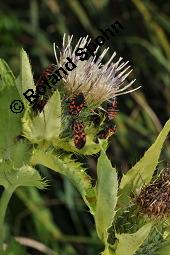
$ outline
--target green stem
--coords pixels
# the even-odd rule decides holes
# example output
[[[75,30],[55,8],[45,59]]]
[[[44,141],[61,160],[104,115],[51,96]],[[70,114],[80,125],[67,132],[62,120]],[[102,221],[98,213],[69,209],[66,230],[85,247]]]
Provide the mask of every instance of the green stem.
[[[4,221],[7,208],[9,201],[15,189],[14,187],[10,187],[5,189],[4,190],[1,197],[0,202],[0,233],[1,231],[0,236],[0,251],[2,251],[3,242],[4,232]]]

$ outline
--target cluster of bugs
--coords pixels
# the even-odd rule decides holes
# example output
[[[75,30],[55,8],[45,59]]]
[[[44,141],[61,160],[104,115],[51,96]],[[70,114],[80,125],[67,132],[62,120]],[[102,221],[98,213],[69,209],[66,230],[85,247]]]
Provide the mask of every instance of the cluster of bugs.
[[[86,140],[86,136],[84,123],[83,122],[79,120],[79,115],[82,110],[86,107],[85,97],[83,93],[81,92],[72,97],[71,99],[67,100],[67,110],[69,114],[72,118],[72,128],[73,138],[75,146],[77,149],[81,149],[85,146]],[[116,100],[115,100],[108,102],[106,107],[105,114],[105,120],[103,129],[97,134],[96,139],[97,141],[97,138],[101,139],[105,139],[109,137],[113,134],[114,134],[116,129],[115,126],[112,121],[114,119],[118,112]],[[56,68],[56,64],[52,64],[43,70],[36,84],[36,92],[46,90],[48,81],[48,79],[51,75],[55,73]],[[35,102],[32,106],[32,109],[34,116],[38,113],[42,112],[45,106],[52,94],[52,92],[47,93],[42,95],[40,94]],[[91,115],[91,120],[92,120],[94,124],[98,126],[100,124],[100,120],[99,111],[97,108],[95,111],[94,109],[94,114]]]
[[[159,177],[159,178],[154,181],[150,184],[141,189],[140,193],[136,196],[135,201],[137,205],[141,208],[142,212],[148,215],[149,216],[161,217],[168,216],[170,215],[170,169],[167,168]]]
[[[105,139],[109,137],[116,132],[116,128],[112,121],[118,113],[117,104],[115,100],[111,102],[110,101],[107,105],[106,112],[106,119],[104,124],[104,128],[100,131],[97,133],[96,142],[98,138],[101,139]],[[75,146],[75,147],[79,149],[83,148],[86,142],[86,138],[85,129],[83,122],[76,119],[75,119],[72,126],[73,132],[73,138]],[[69,114],[73,117],[78,117],[79,114],[85,106],[85,98],[83,94],[84,93],[80,93],[76,95],[68,102],[68,110]],[[98,125],[100,122],[99,110],[97,108],[92,115],[91,119],[95,125]]]
[[[83,148],[86,142],[86,137],[84,124],[83,122],[78,120],[78,116],[79,114],[85,106],[85,98],[83,94],[84,93],[80,93],[76,95],[73,98],[67,102],[68,104],[68,113],[72,116],[73,120],[72,127],[73,133],[73,137],[74,143],[76,148],[79,149]]]

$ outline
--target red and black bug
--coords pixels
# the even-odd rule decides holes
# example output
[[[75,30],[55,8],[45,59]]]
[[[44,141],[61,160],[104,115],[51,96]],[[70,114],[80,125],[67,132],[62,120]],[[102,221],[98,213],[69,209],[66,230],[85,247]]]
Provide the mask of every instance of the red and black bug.
[[[116,131],[116,126],[112,123],[107,123],[106,127],[100,131],[98,132],[97,137],[97,138],[101,139],[105,139],[109,137],[115,133]]]
[[[56,66],[57,67],[55,64],[51,64],[43,70],[36,84],[36,92],[38,96],[38,97],[33,104],[32,107],[34,114],[36,114],[44,109],[44,107],[48,101],[48,100],[52,94],[52,92],[49,88],[48,79],[56,70]],[[48,88],[48,92],[47,90]]]
[[[51,76],[56,70],[57,66],[55,64],[51,64],[43,70],[36,84],[36,92],[38,88],[42,87],[46,87],[47,85],[48,80],[49,76]]]
[[[72,99],[68,101],[68,111],[71,116],[75,116],[79,114],[85,106],[85,98],[83,94],[83,93],[80,92],[79,94],[75,95]]]
[[[79,149],[83,148],[86,142],[86,136],[84,128],[84,125],[82,121],[75,120],[74,122],[73,120],[72,130],[73,128],[73,137],[74,143],[76,148]]]
[[[107,105],[106,112],[107,110],[106,115],[109,120],[113,120],[117,114],[119,110],[118,111],[117,105],[117,101],[115,100],[111,102],[106,103],[108,104]]]

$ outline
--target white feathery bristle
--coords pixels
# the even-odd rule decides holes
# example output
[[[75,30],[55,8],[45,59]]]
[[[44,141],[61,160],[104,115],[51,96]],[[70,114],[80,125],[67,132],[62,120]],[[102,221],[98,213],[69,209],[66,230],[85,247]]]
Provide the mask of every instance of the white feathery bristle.
[[[76,56],[75,53],[78,48],[83,48],[87,47],[91,40],[89,36],[84,37],[80,37],[76,45],[73,50],[71,46],[73,39],[73,35],[67,37],[64,33],[63,39],[62,50],[59,50],[59,57],[57,57],[56,48],[59,48],[53,43],[55,58],[58,66],[64,68],[63,64],[66,63],[66,58],[70,57],[76,66],[78,66],[71,71],[68,71],[68,75],[64,76],[64,85],[67,91],[71,94],[75,94],[81,92],[83,93],[86,99],[87,103],[91,103],[101,105],[102,102],[107,101],[120,95],[127,94],[137,90],[142,86],[129,90],[128,90],[132,85],[136,81],[134,80],[125,85],[124,85],[126,78],[131,74],[132,70],[130,65],[128,65],[129,61],[123,62],[123,58],[121,57],[114,63],[111,61],[116,57],[116,52],[113,53],[108,61],[103,65],[102,61],[109,49],[110,48],[106,48],[98,57],[97,53],[100,47],[99,45],[95,50],[93,56],[89,56],[88,60],[81,61],[80,56]]]

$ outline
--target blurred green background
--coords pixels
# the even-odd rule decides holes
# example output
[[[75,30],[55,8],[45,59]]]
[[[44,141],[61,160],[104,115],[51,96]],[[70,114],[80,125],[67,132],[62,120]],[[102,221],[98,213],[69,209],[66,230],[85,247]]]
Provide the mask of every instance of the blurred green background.
[[[140,90],[131,94],[120,96],[118,100],[119,114],[116,120],[117,134],[111,138],[108,154],[114,166],[116,166],[120,174],[127,171],[142,155],[154,140],[170,115],[170,2],[157,0],[153,1],[127,0],[33,0],[26,1],[22,0],[0,1],[0,57],[7,61],[17,77],[19,73],[19,51],[22,46],[27,52],[30,58],[35,80],[39,77],[41,70],[50,63],[55,63],[52,45],[54,41],[61,46],[63,33],[74,34],[75,42],[81,36],[89,35],[93,38],[100,34],[99,28],[107,28],[117,20],[124,26],[123,30],[104,45],[110,47],[106,60],[111,56],[112,52],[116,51],[118,55],[123,57],[125,61],[129,60],[134,70],[130,78],[136,78],[135,86],[143,85]],[[48,190],[41,192],[34,189],[19,189],[11,201],[7,216],[7,232],[10,225],[13,235],[30,238],[45,244],[58,254],[62,255],[85,254],[93,255],[98,253],[103,249],[96,235],[93,220],[78,193],[67,179],[44,168],[38,167],[42,174],[47,175],[51,185]],[[80,159],[85,163],[95,181],[97,156]],[[167,140],[161,159],[160,168],[165,167],[170,157],[170,141]],[[30,254],[43,254],[36,249],[27,248]],[[46,254],[51,254],[47,250]]]

